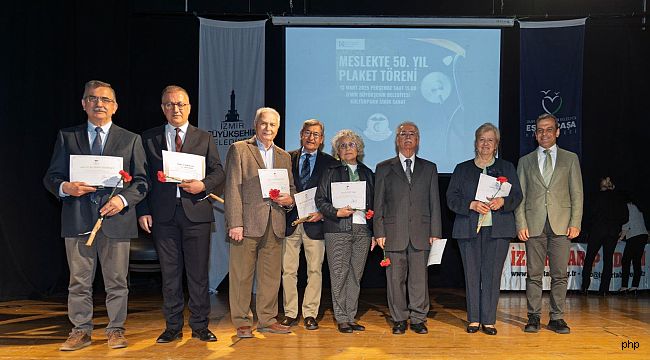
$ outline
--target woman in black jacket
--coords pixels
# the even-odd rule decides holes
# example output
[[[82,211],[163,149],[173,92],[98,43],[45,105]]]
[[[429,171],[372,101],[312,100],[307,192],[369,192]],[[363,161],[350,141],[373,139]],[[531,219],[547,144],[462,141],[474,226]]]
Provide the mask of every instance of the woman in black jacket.
[[[365,327],[357,323],[355,318],[357,310],[360,290],[360,283],[369,249],[372,241],[372,227],[371,210],[373,202],[374,186],[374,174],[369,168],[359,161],[363,156],[364,143],[360,136],[350,130],[340,130],[332,140],[332,152],[341,162],[330,167],[320,180],[315,199],[316,205],[324,217],[323,230],[330,273],[333,308],[339,331],[343,333],[351,333],[355,331],[364,331]],[[354,181],[365,181],[366,187],[366,204],[353,209],[350,205],[336,209],[332,204],[331,184],[337,182],[352,182]]]
[[[496,158],[500,137],[498,129],[493,124],[487,123],[480,126],[475,132],[475,158],[456,165],[446,194],[448,206],[456,214],[452,236],[457,239],[462,258],[465,276],[468,324],[467,333],[477,332],[481,323],[483,332],[489,335],[496,335],[497,331],[494,327],[500,289],[500,279],[510,240],[516,236],[516,229],[514,211],[522,200],[522,192],[515,168],[510,162]],[[505,177],[512,186],[510,193],[507,197],[494,197],[487,203],[475,199],[480,174],[485,174],[496,178]]]

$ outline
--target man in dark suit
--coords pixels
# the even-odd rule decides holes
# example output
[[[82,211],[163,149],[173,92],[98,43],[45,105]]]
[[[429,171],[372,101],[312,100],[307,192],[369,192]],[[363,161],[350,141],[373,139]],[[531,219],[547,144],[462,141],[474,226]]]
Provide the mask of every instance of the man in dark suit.
[[[437,168],[435,164],[416,156],[419,144],[419,130],[413,122],[404,122],[398,126],[396,133],[396,145],[398,156],[379,163],[376,169],[374,233],[377,243],[391,260],[391,265],[386,268],[389,309],[394,323],[393,334],[405,334],[407,319],[410,319],[410,329],[419,334],[426,334],[428,330],[425,324],[429,308],[427,269],[428,254],[432,243],[441,237],[442,231]]]
[[[209,253],[211,224],[214,220],[213,209],[209,201],[205,200],[206,194],[213,192],[223,184],[225,176],[212,135],[189,124],[188,120],[191,108],[188,94],[182,87],[171,85],[163,90],[161,107],[168,123],[148,130],[142,134],[144,146],[148,162],[148,173],[150,177],[163,169],[162,150],[198,155],[205,157],[205,177],[201,179],[184,179],[180,184],[150,180],[152,187],[146,201],[142,202],[138,208],[139,224],[146,232],[152,232],[161,267],[163,282],[163,311],[166,321],[166,330],[157,338],[157,343],[166,343],[182,338],[184,300],[183,285],[183,269],[185,269],[189,294],[188,306],[190,311],[189,324],[192,330],[192,337],[205,341],[217,341],[215,335],[208,329],[210,306],[208,286]]]
[[[254,123],[256,135],[250,139],[236,142],[230,146],[227,156],[227,178],[225,188],[225,216],[230,240],[229,286],[229,300],[232,324],[237,328],[237,337],[242,338],[253,338],[252,331],[253,316],[250,306],[254,274],[257,280],[256,309],[258,320],[257,331],[283,334],[290,333],[289,327],[277,322],[278,296],[281,276],[282,244],[286,228],[286,211],[291,209],[294,203],[293,196],[295,189],[291,168],[291,159],[288,153],[276,146],[273,142],[280,125],[280,117],[278,111],[265,107],[257,110]],[[289,177],[290,193],[282,193],[274,200],[262,193],[258,169],[286,169]]]
[[[534,151],[520,158],[517,169],[523,195],[523,199],[515,211],[516,225],[519,239],[526,242],[527,272],[526,287],[528,318],[524,331],[535,333],[540,330],[540,316],[542,304],[542,279],[547,256],[548,256],[551,285],[550,318],[548,329],[561,334],[570,334],[570,329],[563,318],[567,286],[567,268],[570,250],[570,240],[578,236],[580,232],[583,212],[583,185],[579,161],[576,154],[558,147],[556,143],[560,130],[557,118],[550,114],[541,114],[536,121],[536,139],[539,145]]]
[[[140,137],[112,123],[112,116],[118,109],[115,93],[110,84],[95,80],[86,83],[81,104],[88,117],[88,121],[80,125],[60,130],[55,145],[49,168],[43,180],[45,187],[62,201],[61,236],[65,238],[66,252],[70,273],[68,304],[68,316],[74,327],[67,340],[59,349],[65,351],[78,350],[91,344],[93,307],[92,286],[98,258],[101,265],[106,293],[106,306],[109,322],[106,328],[109,348],[122,348],[128,346],[124,334],[124,324],[127,314],[128,290],[127,281],[130,239],[137,236],[136,214],[134,208],[147,194],[147,184],[144,165],[145,157]],[[99,155],[121,157],[124,169],[134,178],[116,191],[116,195],[109,199],[112,188],[99,188],[80,181],[70,181],[70,155]],[[100,216],[106,216],[91,246],[85,246],[91,229]]]
[[[286,215],[286,237],[283,242],[282,253],[282,280],[285,317],[281,324],[287,326],[292,326],[296,323],[298,316],[297,274],[299,266],[299,259],[301,243],[304,249],[307,266],[308,280],[302,303],[302,313],[306,330],[318,329],[317,317],[320,304],[322,284],[322,267],[325,251],[324,237],[322,229],[322,214],[318,212],[311,213],[308,220],[296,226],[292,226],[292,222],[298,219],[298,213],[296,207]],[[318,186],[319,179],[329,166],[337,162],[332,156],[322,152],[324,136],[324,127],[322,123],[314,118],[304,121],[300,134],[301,148],[290,152],[292,167],[293,177],[297,192],[301,192]]]

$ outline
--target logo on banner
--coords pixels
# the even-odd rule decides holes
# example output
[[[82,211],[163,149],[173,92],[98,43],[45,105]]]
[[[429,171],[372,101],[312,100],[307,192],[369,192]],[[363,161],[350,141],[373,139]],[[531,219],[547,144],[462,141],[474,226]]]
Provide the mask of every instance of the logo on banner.
[[[561,109],[563,101],[561,95],[560,97],[560,92],[554,92],[551,94],[551,89],[543,91],[545,90],[540,91],[544,96],[542,97],[541,104],[545,112],[554,115]]]
[[[230,96],[230,108],[219,125],[219,129],[213,130],[210,131],[214,138],[216,146],[227,146],[238,141],[247,139],[251,137],[255,134],[254,128],[247,127],[240,119],[236,106],[236,99],[235,92],[233,89]]]
[[[561,134],[573,134],[577,132],[576,115],[565,116],[561,117],[557,115],[562,108],[564,102],[560,91],[557,91],[550,89],[538,91],[541,95],[540,103],[541,107],[540,112],[551,114],[557,117]],[[526,119],[526,137],[535,137],[536,125],[536,119]]]

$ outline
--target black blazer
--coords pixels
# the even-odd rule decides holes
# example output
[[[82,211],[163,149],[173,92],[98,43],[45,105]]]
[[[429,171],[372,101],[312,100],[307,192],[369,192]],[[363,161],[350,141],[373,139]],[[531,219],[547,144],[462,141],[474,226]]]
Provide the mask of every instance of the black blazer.
[[[296,192],[300,192],[317,186],[320,178],[330,166],[339,163],[336,159],[320,150],[317,152],[315,164],[310,177],[305,188],[301,187],[299,177],[299,161],[302,148],[289,152],[291,159],[294,184],[296,188]],[[303,223],[304,230],[311,239],[316,239],[320,240],[324,238],[322,228],[322,221],[318,222],[307,222]],[[297,208],[293,207],[291,211],[287,213],[286,220],[286,236],[293,234],[296,227],[290,224],[298,218]]]
[[[87,131],[88,122],[80,125],[63,129],[59,131],[49,167],[44,177],[43,182],[46,188],[62,202],[61,225],[61,237],[76,237],[91,230],[99,216],[99,210],[107,201],[112,188],[105,188],[94,193],[93,197],[98,196],[97,204],[91,203],[91,193],[78,197],[73,196],[59,197],[59,186],[65,181],[69,181],[69,155],[91,155]],[[145,157],[140,136],[124,129],[114,124],[110,127],[102,155],[123,157],[123,168],[133,177],[132,181],[116,192],[124,197],[128,204],[121,212],[104,220],[101,229],[106,237],[121,239],[134,238],[138,236],[135,206],[146,196],[148,188],[145,171]]]
[[[317,207],[324,217],[323,231],[327,233],[352,232],[352,222],[353,216],[342,218],[336,217],[337,209],[332,206],[331,187],[331,183],[336,182],[345,182],[350,181],[347,165],[338,161],[329,167],[324,175],[320,178],[315,200]],[[366,209],[374,209],[374,185],[375,177],[373,172],[367,166],[359,161],[357,171],[359,175],[360,181],[366,181]],[[373,220],[371,219],[366,222],[368,227],[372,233]]]
[[[206,165],[206,177],[202,180],[206,188],[203,192],[193,195],[182,190],[180,192],[182,205],[186,216],[191,222],[214,222],[213,206],[207,199],[199,202],[208,193],[218,193],[225,181],[225,175],[215,143],[211,134],[190,124],[187,129],[181,152],[186,153],[200,155],[205,157]],[[165,124],[145,131],[142,135],[143,142],[148,164],[147,173],[151,189],[145,201],[141,202],[138,207],[138,216],[151,215],[155,221],[169,221],[173,217],[175,209],[177,183],[162,183],[157,180],[157,172],[163,169],[162,156],[162,150],[168,150],[165,138]]]
[[[479,213],[469,209],[469,205],[475,198],[477,186],[482,169],[476,166],[473,158],[457,165],[452,175],[446,194],[448,207],[456,214],[452,235],[456,239],[476,238]],[[496,177],[501,176],[507,177],[508,181],[512,186],[509,196],[505,197],[503,207],[496,211],[492,211],[492,228],[491,237],[496,238],[511,238],[516,236],[516,231],[514,211],[521,202],[523,197],[519,180],[515,168],[510,162],[497,158],[492,166],[487,167],[487,175]]]

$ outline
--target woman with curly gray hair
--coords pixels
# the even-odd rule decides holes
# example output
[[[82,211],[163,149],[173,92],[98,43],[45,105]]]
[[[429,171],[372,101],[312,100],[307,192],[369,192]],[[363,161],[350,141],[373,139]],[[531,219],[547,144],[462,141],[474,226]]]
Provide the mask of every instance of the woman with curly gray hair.
[[[332,140],[333,153],[340,162],[329,167],[326,173],[321,177],[315,199],[317,207],[324,217],[323,229],[331,280],[331,286],[334,315],[338,325],[338,330],[343,333],[351,333],[355,331],[364,331],[365,327],[357,323],[355,318],[357,310],[360,290],[360,281],[372,239],[372,221],[371,216],[366,216],[372,208],[374,189],[374,173],[360,161],[363,155],[364,144],[360,136],[348,129],[338,131]],[[364,209],[355,209],[350,206],[335,208],[332,203],[331,184],[337,182],[354,182],[363,181],[366,185],[366,203]]]

